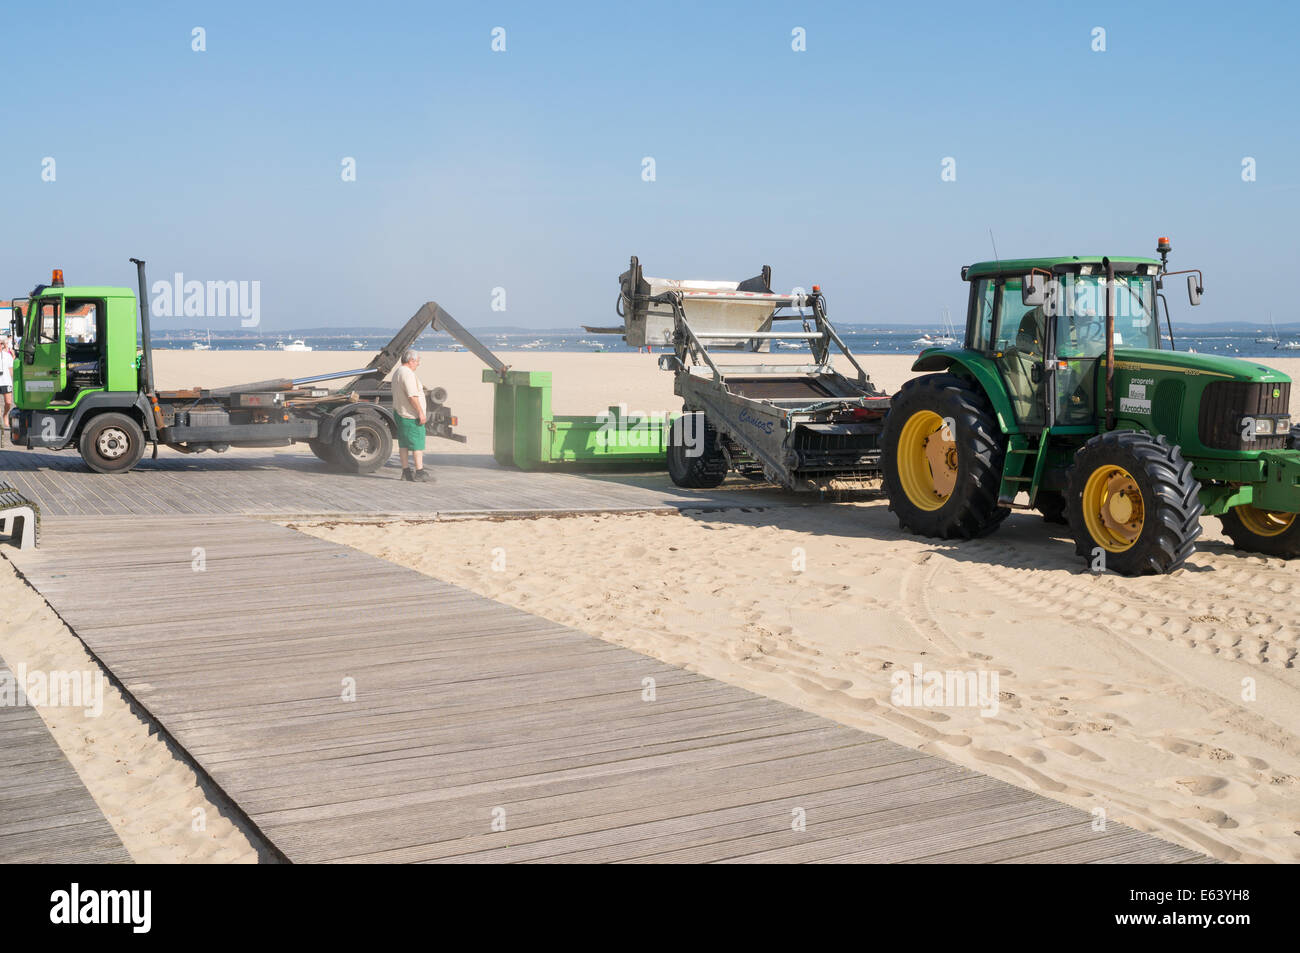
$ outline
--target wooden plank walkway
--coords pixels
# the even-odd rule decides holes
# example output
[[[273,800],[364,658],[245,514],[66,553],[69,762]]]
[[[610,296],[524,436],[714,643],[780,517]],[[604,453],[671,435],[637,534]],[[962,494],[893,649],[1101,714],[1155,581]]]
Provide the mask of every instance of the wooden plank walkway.
[[[51,519],[42,551],[6,554],[132,695],[291,861],[1035,861],[1188,862],[1203,856],[1115,824],[1095,833],[1088,814],[930,756],[652,659],[361,553],[256,519],[211,517],[186,519]],[[205,550],[202,571],[194,570],[194,547]],[[642,695],[653,678],[654,700]]]
[[[53,738],[38,713],[28,705],[0,705],[0,863],[129,863],[131,857]],[[0,658],[0,679],[13,675]]]
[[[288,449],[275,451],[235,450],[222,454],[186,455],[163,449],[158,460],[143,460],[136,470],[118,476],[89,472],[77,454],[0,450],[0,482],[14,485],[24,496],[39,503],[44,516],[143,515],[185,516],[218,514],[290,517],[306,515],[374,515],[420,517],[488,512],[523,513],[589,511],[643,511],[701,507],[770,506],[811,502],[813,498],[738,481],[713,491],[680,490],[663,474],[524,472],[499,467],[491,457],[465,454],[430,455],[427,459],[438,480],[432,485],[404,483],[395,464],[365,476],[332,471],[306,450]]]

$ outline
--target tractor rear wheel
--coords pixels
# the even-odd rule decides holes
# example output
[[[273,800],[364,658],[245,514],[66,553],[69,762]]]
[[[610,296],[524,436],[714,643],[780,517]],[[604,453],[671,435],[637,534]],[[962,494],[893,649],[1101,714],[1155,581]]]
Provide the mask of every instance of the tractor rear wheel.
[[[1181,567],[1194,550],[1203,510],[1199,497],[1200,486],[1178,446],[1168,442],[1164,435],[1152,436],[1144,432],[1120,430],[1098,434],[1077,451],[1069,476],[1066,498],[1070,525],[1078,553],[1092,567],[1100,566],[1128,576],[1169,573]]]
[[[716,431],[700,411],[680,414],[671,424],[667,452],[667,466],[671,478],[677,486],[685,488],[715,488],[723,482],[729,469],[726,453],[722,448]]]
[[[1218,517],[1224,532],[1232,541],[1235,549],[1288,559],[1300,557],[1300,514],[1261,509],[1249,504],[1243,504],[1232,509]]]
[[[881,437],[883,483],[901,528],[920,535],[949,539],[966,539],[983,536],[995,529],[1010,511],[997,503],[1007,444],[985,394],[974,385],[952,374],[933,374],[908,381],[893,398]]]
[[[102,473],[120,473],[130,471],[144,455],[145,443],[142,428],[135,419],[120,413],[110,412],[96,415],[83,428],[79,441],[79,451],[84,461],[92,470]]]

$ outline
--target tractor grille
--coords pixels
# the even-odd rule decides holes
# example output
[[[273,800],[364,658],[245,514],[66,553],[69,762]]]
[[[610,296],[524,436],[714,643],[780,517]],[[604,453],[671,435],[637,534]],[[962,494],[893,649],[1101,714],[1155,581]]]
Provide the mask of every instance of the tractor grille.
[[[1206,447],[1223,450],[1238,451],[1280,449],[1286,447],[1287,435],[1261,436],[1252,441],[1243,441],[1241,421],[1242,416],[1285,414],[1289,411],[1290,383],[1257,383],[1228,381],[1211,383],[1205,389],[1200,407],[1198,429],[1200,440]]]

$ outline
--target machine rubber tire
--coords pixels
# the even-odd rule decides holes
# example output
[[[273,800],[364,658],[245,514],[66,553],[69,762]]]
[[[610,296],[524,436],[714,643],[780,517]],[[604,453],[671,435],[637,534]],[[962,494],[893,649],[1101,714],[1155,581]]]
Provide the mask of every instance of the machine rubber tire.
[[[671,424],[667,452],[667,464],[670,477],[677,486],[685,488],[702,489],[715,488],[723,482],[729,469],[726,455],[720,445],[716,431],[701,412],[680,414]],[[695,456],[689,456],[685,438],[687,416],[693,417],[694,434],[703,434],[703,452]]]
[[[1282,513],[1259,509],[1247,504],[1235,508],[1217,517],[1222,525],[1223,532],[1231,539],[1234,549],[1287,559],[1300,558],[1300,514]]]
[[[1039,490],[1035,500],[1035,506],[1041,514],[1046,522],[1055,524],[1068,525],[1069,521],[1066,514],[1067,507],[1065,495],[1061,492],[1053,490]]]
[[[893,396],[881,437],[881,466],[885,490],[902,529],[925,536],[947,539],[970,539],[991,533],[1011,511],[997,503],[1006,450],[1006,438],[1001,432],[987,397],[974,385],[956,375],[939,373],[911,379]],[[949,463],[948,477],[956,480],[947,494],[938,492],[933,466],[916,459],[918,438],[926,448],[930,439],[941,435],[943,419],[952,420],[954,440],[940,442]],[[934,430],[925,435],[929,423],[937,421]]]
[[[92,470],[102,473],[123,473],[132,469],[142,458],[145,448],[145,438],[141,427],[137,421],[125,414],[109,412],[96,415],[85,424],[80,435],[78,447],[83,460]]]
[[[384,466],[393,454],[393,438],[386,421],[377,413],[360,411],[345,415],[338,420],[334,439],[332,443],[335,463],[348,472],[363,474],[375,472]],[[348,419],[354,421],[353,440],[346,444],[343,439]]]
[[[1169,573],[1181,567],[1195,549],[1195,542],[1201,533],[1200,518],[1204,510],[1199,498],[1201,486],[1192,474],[1192,464],[1183,458],[1180,448],[1161,435],[1152,436],[1144,432],[1121,430],[1098,434],[1077,451],[1068,477],[1067,508],[1077,553],[1092,567],[1096,548],[1104,550],[1104,568],[1127,576]],[[1115,526],[1107,526],[1107,516]]]

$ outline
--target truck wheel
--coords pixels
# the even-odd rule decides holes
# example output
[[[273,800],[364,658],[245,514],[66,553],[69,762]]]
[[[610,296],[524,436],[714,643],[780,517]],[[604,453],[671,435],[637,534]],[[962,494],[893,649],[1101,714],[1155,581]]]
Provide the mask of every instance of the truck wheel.
[[[685,488],[715,488],[723,482],[728,472],[727,458],[719,443],[717,432],[707,421],[703,412],[683,413],[671,423],[667,452],[667,464],[670,477],[677,486]]]
[[[328,442],[313,438],[308,440],[308,445],[312,452],[321,460],[329,464],[336,465],[338,462],[335,453],[336,446]]]
[[[1179,569],[1194,550],[1203,510],[1199,497],[1200,485],[1192,475],[1192,464],[1184,459],[1178,446],[1168,442],[1164,435],[1154,436],[1138,431],[1112,431],[1093,437],[1077,452],[1068,478],[1067,503],[1070,524],[1077,552],[1091,566],[1100,565],[1124,575],[1164,574]]]
[[[952,374],[933,374],[908,381],[892,399],[881,437],[882,478],[890,503],[902,529],[925,536],[947,539],[967,539],[982,536],[994,530],[1010,511],[997,503],[1006,445],[989,402],[980,389]]]
[[[1064,494],[1058,491],[1050,490],[1040,490],[1036,496],[1035,505],[1046,522],[1065,525],[1069,523],[1066,514],[1066,500]]]
[[[102,473],[120,473],[130,471],[144,455],[145,441],[142,429],[134,419],[124,414],[111,412],[96,415],[84,426],[79,441],[79,451],[84,461],[92,470]]]
[[[1243,504],[1232,509],[1218,517],[1224,532],[1232,541],[1235,549],[1288,559],[1300,557],[1300,518],[1297,514],[1261,509],[1249,504]]]
[[[392,454],[393,440],[387,424],[379,415],[374,413],[359,412],[345,416],[338,421],[336,435],[333,443],[334,461],[348,471],[362,474],[374,472],[384,466]]]

